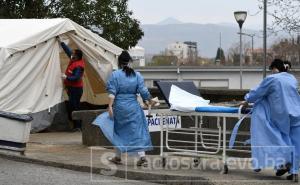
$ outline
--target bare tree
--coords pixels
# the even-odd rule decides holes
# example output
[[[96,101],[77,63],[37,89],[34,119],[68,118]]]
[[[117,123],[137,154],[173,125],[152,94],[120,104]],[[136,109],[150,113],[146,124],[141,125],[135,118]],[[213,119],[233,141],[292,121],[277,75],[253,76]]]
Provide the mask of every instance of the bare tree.
[[[268,15],[270,15],[273,17],[273,21],[271,25],[269,25],[269,29],[276,32],[277,31],[285,31],[291,34],[291,35],[298,34],[300,33],[300,0],[267,0],[268,10]],[[261,3],[265,0],[259,0]],[[260,4],[260,9],[262,9],[262,7]]]
[[[299,65],[300,53],[300,37],[298,37],[296,41],[296,39],[283,39],[279,40],[272,45],[272,49],[275,54],[276,59],[277,58],[280,58],[284,60],[288,60],[292,62],[292,65]]]
[[[228,50],[228,61],[227,59],[228,64],[227,65],[231,63],[233,65],[234,65],[238,66],[240,62],[240,43],[238,42],[233,44],[232,44],[230,48]],[[242,52],[243,58],[244,59],[243,63],[245,63],[245,56],[246,50],[250,48],[250,42],[244,42],[242,46],[243,50]]]

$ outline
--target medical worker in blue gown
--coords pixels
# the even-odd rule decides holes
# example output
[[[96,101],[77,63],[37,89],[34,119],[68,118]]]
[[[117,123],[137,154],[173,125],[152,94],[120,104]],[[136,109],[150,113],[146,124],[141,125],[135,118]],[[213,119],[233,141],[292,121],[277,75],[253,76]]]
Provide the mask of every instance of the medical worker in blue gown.
[[[245,97],[246,103],[254,103],[253,112],[251,118],[251,146],[253,163],[253,167],[257,170],[268,167],[275,167],[277,170],[276,176],[280,176],[288,172],[291,174],[286,179],[297,181],[298,177],[300,153],[300,98],[298,92],[298,83],[295,77],[287,72],[290,66],[285,62],[279,59],[275,59],[269,67],[273,74],[266,77],[257,88],[251,90]]]
[[[119,70],[113,72],[107,82],[107,91],[110,99],[108,111],[110,116],[114,118],[114,139],[113,143],[116,149],[116,156],[110,159],[110,161],[117,164],[121,163],[121,153],[127,152],[130,153],[137,153],[140,158],[136,165],[140,166],[147,166],[147,161],[145,158],[145,151],[152,150],[152,145],[147,122],[143,110],[137,100],[137,94],[140,94],[145,103],[152,103],[148,89],[144,86],[144,80],[140,73],[133,70],[129,65],[129,63],[132,59],[127,51],[123,51],[118,59]]]

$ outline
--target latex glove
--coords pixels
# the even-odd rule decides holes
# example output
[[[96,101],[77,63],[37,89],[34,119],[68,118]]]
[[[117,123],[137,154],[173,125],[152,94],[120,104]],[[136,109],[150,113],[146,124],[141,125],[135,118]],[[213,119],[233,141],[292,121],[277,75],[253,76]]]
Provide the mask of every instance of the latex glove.
[[[249,106],[248,102],[246,101],[244,101],[240,103],[240,106],[247,107]]]
[[[110,117],[113,118],[113,111],[112,107],[109,106],[108,108],[108,112]]]
[[[159,106],[160,105],[159,101],[157,97],[153,98],[148,101],[147,99],[144,103],[145,104],[147,108],[154,106]]]
[[[159,106],[160,105],[158,97],[154,97],[156,98],[152,98],[150,101],[150,104],[153,106]]]
[[[64,81],[67,77],[63,72],[61,75],[61,77]]]

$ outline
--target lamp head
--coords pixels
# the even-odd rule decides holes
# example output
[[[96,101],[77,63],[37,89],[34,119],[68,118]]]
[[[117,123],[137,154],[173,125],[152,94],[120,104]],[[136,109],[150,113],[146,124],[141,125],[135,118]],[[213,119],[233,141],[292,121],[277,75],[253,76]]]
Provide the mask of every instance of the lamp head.
[[[240,29],[241,29],[243,24],[246,19],[247,15],[247,12],[245,11],[236,11],[235,13],[234,11],[234,16],[236,20],[239,25]]]

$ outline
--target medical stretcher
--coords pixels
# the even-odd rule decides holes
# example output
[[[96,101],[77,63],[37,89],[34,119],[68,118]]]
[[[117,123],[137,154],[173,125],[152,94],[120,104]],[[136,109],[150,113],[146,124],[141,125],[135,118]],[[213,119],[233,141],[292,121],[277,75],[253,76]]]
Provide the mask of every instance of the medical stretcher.
[[[171,155],[176,155],[193,157],[195,165],[197,164],[202,157],[210,157],[222,159],[223,165],[223,173],[228,174],[227,156],[227,152],[250,153],[250,147],[244,145],[246,139],[249,139],[250,135],[249,131],[239,132],[239,134],[244,140],[235,140],[236,145],[239,145],[243,147],[235,147],[235,149],[229,149],[228,144],[228,136],[231,135],[231,130],[228,130],[228,126],[227,119],[236,118],[236,122],[242,118],[249,118],[249,115],[245,114],[247,112],[241,107],[237,108],[229,107],[227,111],[225,106],[220,109],[217,106],[212,108],[197,108],[197,110],[193,112],[183,112],[166,109],[155,109],[150,112],[160,117],[160,123],[163,123],[163,118],[170,116],[180,116],[182,121],[185,116],[189,118],[195,123],[188,123],[181,122],[182,128],[169,128],[168,124],[160,124],[160,155],[162,159],[162,165],[165,166],[167,162],[167,157]],[[193,82],[156,82],[156,83],[166,102],[170,106],[168,99],[171,86],[174,85],[195,95],[200,96],[198,89],[194,86]],[[207,123],[205,122],[210,119],[215,121]],[[211,127],[213,123],[214,128]],[[165,147],[167,151],[164,150]]]

